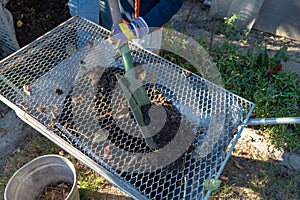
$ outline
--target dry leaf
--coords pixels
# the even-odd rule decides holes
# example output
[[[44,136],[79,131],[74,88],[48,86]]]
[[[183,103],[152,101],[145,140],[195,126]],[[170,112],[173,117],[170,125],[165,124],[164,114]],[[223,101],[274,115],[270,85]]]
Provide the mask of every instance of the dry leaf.
[[[22,151],[21,150],[19,146],[14,152],[14,153],[18,153]]]
[[[191,76],[193,74],[191,72],[187,71],[182,73],[185,74],[183,75],[187,78]]]
[[[37,109],[38,112],[46,112],[48,109],[48,107],[39,106]]]
[[[50,128],[54,126],[56,122],[55,123],[55,119],[52,118],[51,121],[47,126],[47,128]]]
[[[23,26],[23,22],[20,20],[18,20],[17,23],[16,23],[18,28],[21,28]]]
[[[2,128],[0,128],[0,132],[7,132],[7,130]]]
[[[234,81],[232,81],[231,84],[235,89],[237,87],[237,83]]]
[[[221,181],[226,182],[228,181],[228,177],[223,175],[222,174],[219,178]]]
[[[108,137],[109,135],[109,131],[105,129],[102,129],[93,134],[95,136],[92,141],[93,143],[105,141]]]
[[[121,56],[120,52],[116,52],[114,56],[114,58],[115,60],[119,58],[120,56],[121,58]]]
[[[111,36],[109,36],[107,40],[110,44],[113,44],[113,40]]]
[[[32,92],[29,84],[27,84],[23,86],[23,91],[29,96],[33,95],[32,94]]]
[[[240,163],[238,161],[234,160],[234,164],[238,169],[243,170],[244,170],[244,167],[240,165]]]
[[[95,42],[94,38],[93,40],[92,38],[89,42],[89,44],[93,47]]]
[[[155,73],[154,72],[150,73],[150,74],[148,78],[151,83],[155,83]]]
[[[137,77],[136,78],[142,81],[144,81],[146,78],[146,72],[145,67],[144,69],[142,65],[138,65],[135,70],[136,70],[136,75]]]
[[[108,160],[112,159],[111,151],[112,147],[109,145],[104,148],[104,153],[103,158],[106,159],[110,159]]]

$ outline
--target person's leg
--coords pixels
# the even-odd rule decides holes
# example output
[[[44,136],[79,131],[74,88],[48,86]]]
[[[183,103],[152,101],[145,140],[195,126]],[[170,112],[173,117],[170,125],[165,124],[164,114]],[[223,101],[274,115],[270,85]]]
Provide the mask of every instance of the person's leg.
[[[68,4],[70,13],[72,17],[73,16],[78,15],[87,19],[94,22],[95,23],[99,24],[99,5],[98,0],[69,0]]]
[[[69,11],[72,17],[78,15],[87,19],[97,24],[99,24],[99,5],[98,0],[69,0],[68,4],[69,8]],[[82,47],[88,43],[88,39],[86,37],[87,32],[86,31],[82,29],[78,29],[76,35],[76,46],[74,47],[72,46],[67,48],[70,49],[77,49]]]
[[[18,50],[20,47],[16,38],[15,30],[14,28],[13,17],[10,11],[8,10],[0,3],[0,46],[0,50],[7,55],[8,55]],[[0,53],[0,57],[2,56]]]
[[[105,28],[109,30],[111,30],[112,26],[112,21],[111,14],[108,2],[108,0],[98,0],[99,4],[99,10],[100,20],[99,24]]]

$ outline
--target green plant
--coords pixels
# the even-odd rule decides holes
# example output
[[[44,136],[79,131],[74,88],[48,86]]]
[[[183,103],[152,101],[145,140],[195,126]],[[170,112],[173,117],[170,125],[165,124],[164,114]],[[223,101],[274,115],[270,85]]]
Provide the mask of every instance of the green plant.
[[[7,57],[6,53],[4,53],[0,48],[0,60],[1,60],[6,57]]]
[[[218,20],[217,21],[215,27],[216,33],[221,34],[223,34],[226,38],[235,39],[240,35],[240,32],[236,25],[234,23],[238,18],[238,14],[234,13],[233,14],[233,15],[229,17],[224,17],[224,19]]]
[[[250,34],[250,29],[245,29],[243,32],[246,37]]]
[[[199,71],[190,63],[185,59],[175,54],[176,53],[169,52],[165,50],[161,50],[160,53],[161,56],[166,59],[190,71],[199,75]]]
[[[78,182],[80,190],[81,189],[87,190],[96,191],[102,187],[108,184],[108,182],[102,177],[96,174],[92,173],[90,174],[87,175],[89,176],[80,176]]]
[[[275,73],[280,70],[281,70],[282,66],[281,62],[285,59],[287,50],[287,48],[288,47],[284,46],[276,52],[276,54],[272,57],[270,57],[268,56],[266,48],[265,49],[263,52],[259,53],[256,59],[255,64],[261,66],[261,68],[266,69],[265,75]]]
[[[237,25],[236,21],[239,17],[239,15],[235,13],[233,13],[232,16],[228,17],[224,17],[223,19],[216,19],[213,26],[214,26],[215,33],[224,35],[226,38],[234,41],[247,42],[248,37],[250,33],[250,29],[246,28],[247,29],[240,29]],[[211,28],[210,26],[209,29]]]
[[[257,105],[251,117],[259,118],[280,117],[291,117],[299,115],[299,106],[300,90],[297,85],[298,75],[292,72],[286,71],[281,71],[282,62],[286,57],[287,48],[285,46],[276,52],[274,56],[269,56],[265,48],[258,45],[254,48],[250,48],[247,53],[242,54],[240,48],[236,45],[230,42],[226,42],[220,47],[214,48],[212,56],[213,56],[216,62],[225,82],[225,88],[235,93],[240,96],[253,102]],[[300,148],[300,140],[299,125],[293,125],[288,126],[284,125],[276,125],[274,126],[267,125],[259,127],[269,133],[273,145],[278,148],[288,149],[292,151]]]
[[[282,61],[286,59],[287,46],[284,46],[280,49],[272,56],[269,55],[264,45],[257,44],[255,47],[250,48],[244,54],[239,46],[231,42],[224,42],[222,46],[213,48],[212,52],[212,56],[217,65],[224,81],[225,88],[242,97],[255,103],[256,107],[252,114],[253,118],[291,117],[300,116],[299,108],[300,90],[297,84],[298,75],[292,72],[281,70],[282,66]],[[300,148],[300,125],[261,125],[259,128],[269,134],[271,142],[278,149],[284,148],[293,151]],[[188,61],[173,53],[162,50],[161,56],[178,65],[199,75],[199,71],[194,68]],[[235,18],[228,20],[228,24],[232,23]]]
[[[235,22],[238,17],[238,14],[234,13],[233,14],[231,17],[224,17],[224,21],[225,23],[228,27],[226,28],[230,28],[234,29],[237,27],[234,27],[233,23]]]

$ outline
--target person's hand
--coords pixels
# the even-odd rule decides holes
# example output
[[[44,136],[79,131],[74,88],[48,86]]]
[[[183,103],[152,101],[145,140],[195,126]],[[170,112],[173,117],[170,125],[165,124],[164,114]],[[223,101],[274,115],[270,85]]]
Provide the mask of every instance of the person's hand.
[[[142,19],[144,18],[138,17],[140,18],[135,18],[132,22],[128,24],[124,23],[121,23],[112,27],[112,38],[115,45],[115,48],[118,48],[122,46],[130,40],[132,39],[141,38],[148,34],[149,33],[149,29],[147,23]]]

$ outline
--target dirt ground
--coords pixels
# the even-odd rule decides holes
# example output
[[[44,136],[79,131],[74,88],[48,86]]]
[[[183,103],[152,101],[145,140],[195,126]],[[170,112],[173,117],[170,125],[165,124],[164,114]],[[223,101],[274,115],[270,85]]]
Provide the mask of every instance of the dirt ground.
[[[40,36],[49,31],[61,23],[71,17],[68,10],[67,0],[55,0],[51,1],[43,0],[38,1],[30,0],[9,0],[9,1],[6,7],[12,14],[15,22],[15,29],[18,42],[21,47],[31,42]]]
[[[256,137],[247,135],[240,139],[221,176],[222,184],[221,190],[212,194],[211,199],[300,199],[299,189],[300,185],[300,179],[298,173],[279,164],[278,157],[280,157],[279,153],[272,149],[270,151],[270,146],[266,145],[266,148],[259,148],[263,143],[267,144],[267,138],[263,133],[251,129],[252,133],[257,136],[257,140],[252,139]],[[66,20],[71,17],[68,12],[67,0],[55,0],[51,1],[43,0],[38,1],[34,0],[10,0],[6,8],[12,12],[15,22],[17,39],[21,47],[29,43]],[[186,4],[183,10],[175,17],[175,22],[180,18],[185,20],[192,4]],[[44,152],[36,147],[35,151],[39,150],[41,152],[32,152],[33,155],[43,154]],[[291,47],[299,45],[299,42],[290,42]],[[207,16],[207,12],[196,14],[203,17]],[[124,194],[123,199],[129,199]],[[194,16],[191,20],[199,19]],[[262,35],[256,35],[257,39]],[[122,196],[121,191],[117,194]],[[300,53],[296,51],[293,53],[297,54]],[[258,141],[262,142],[257,146]],[[206,31],[206,37],[209,37]],[[18,154],[19,150],[14,154]],[[113,191],[118,190],[113,188]],[[55,152],[60,151],[56,149]],[[186,2],[191,3],[191,1]]]

